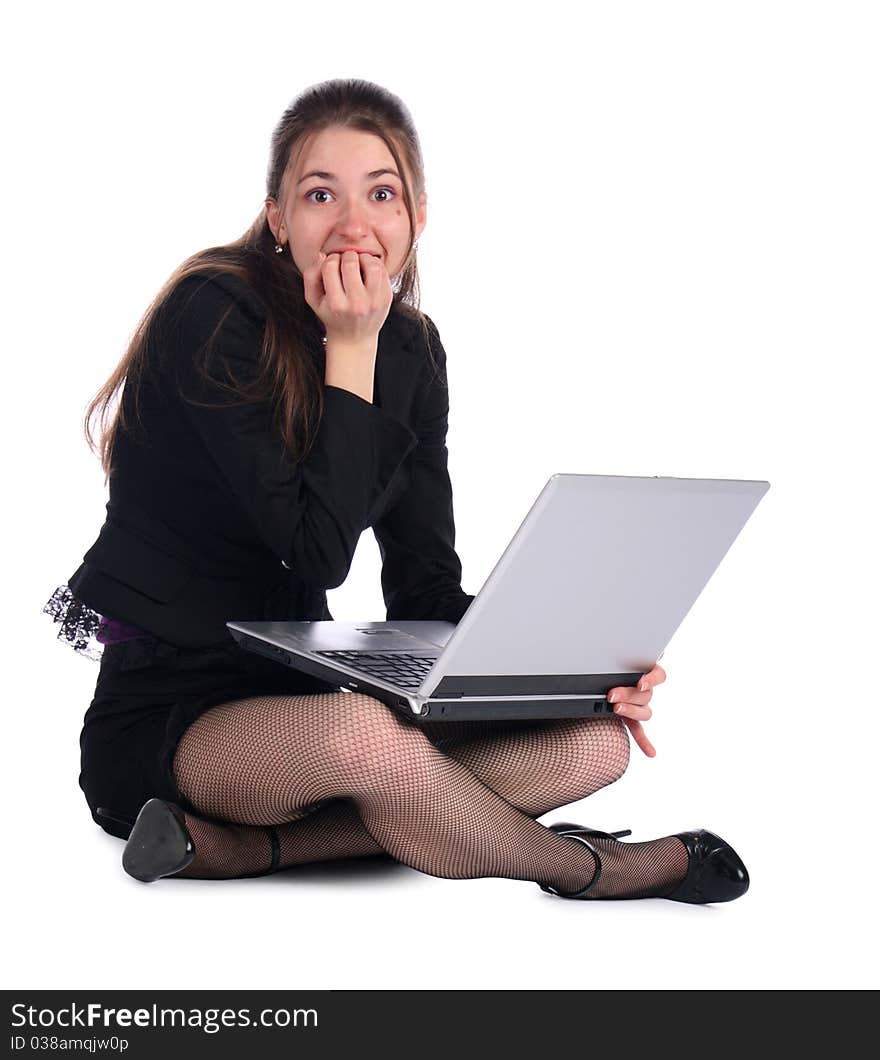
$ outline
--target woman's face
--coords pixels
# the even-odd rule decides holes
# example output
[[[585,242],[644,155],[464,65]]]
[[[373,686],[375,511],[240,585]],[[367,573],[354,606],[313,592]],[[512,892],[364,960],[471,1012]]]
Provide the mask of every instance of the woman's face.
[[[301,272],[315,263],[319,250],[327,254],[347,248],[375,254],[384,264],[391,280],[402,271],[411,249],[409,222],[403,196],[403,183],[392,156],[383,140],[371,133],[336,126],[313,136],[302,155],[292,176],[283,219],[275,199],[266,199],[267,220],[278,242],[283,244]],[[412,238],[417,239],[426,224],[426,197],[423,193],[416,204],[417,226]]]

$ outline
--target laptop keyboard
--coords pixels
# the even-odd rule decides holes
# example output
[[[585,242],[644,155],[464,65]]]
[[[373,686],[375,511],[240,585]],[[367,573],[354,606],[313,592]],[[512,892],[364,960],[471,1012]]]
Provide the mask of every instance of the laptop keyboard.
[[[374,676],[408,689],[417,689],[428,672],[433,667],[436,657],[427,657],[398,652],[389,653],[340,650],[322,650],[316,654],[336,659],[345,664]]]

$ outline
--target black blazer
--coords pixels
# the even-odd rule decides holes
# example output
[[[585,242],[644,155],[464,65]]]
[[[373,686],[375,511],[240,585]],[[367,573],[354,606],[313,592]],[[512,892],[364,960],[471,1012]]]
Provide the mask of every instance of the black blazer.
[[[157,319],[156,341],[150,343],[139,394],[141,429],[132,415],[129,428],[117,435],[105,524],[67,584],[87,606],[181,646],[201,646],[230,640],[226,620],[331,619],[325,591],[345,581],[360,534],[372,525],[382,560],[381,581],[388,619],[440,619],[457,623],[474,597],[461,589],[461,563],[454,549],[455,534],[446,445],[448,405],[445,352],[431,321],[432,346],[439,371],[431,366],[421,329],[392,308],[379,334],[373,404],[340,387],[324,386],[324,410],[315,444],[305,459],[297,463],[286,453],[267,404],[229,404],[233,398],[199,373],[193,352],[208,340],[222,314],[232,308],[217,336],[208,365],[210,375],[224,379],[225,368],[246,384],[256,377],[266,311],[255,291],[231,274],[189,276],[170,296]],[[131,395],[123,392],[126,411],[132,410]]]

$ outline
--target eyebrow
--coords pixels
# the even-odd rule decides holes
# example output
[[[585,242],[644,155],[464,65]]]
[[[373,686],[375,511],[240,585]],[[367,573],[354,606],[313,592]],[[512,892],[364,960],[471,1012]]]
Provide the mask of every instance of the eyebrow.
[[[301,177],[296,186],[298,186],[310,178],[315,177],[330,182],[336,182],[337,178],[334,174],[328,172],[313,170]],[[389,174],[401,179],[399,173],[392,169],[383,168],[366,174],[365,180],[372,180],[384,174]]]

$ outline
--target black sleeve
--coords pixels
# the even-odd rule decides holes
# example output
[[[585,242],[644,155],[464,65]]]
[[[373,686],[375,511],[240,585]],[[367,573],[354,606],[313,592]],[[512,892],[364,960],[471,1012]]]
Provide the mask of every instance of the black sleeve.
[[[448,453],[446,445],[449,405],[445,353],[434,323],[428,318],[437,370],[429,363],[426,368],[429,380],[417,430],[418,444],[412,458],[413,465],[409,484],[399,501],[372,526],[382,558],[382,585],[388,620],[442,620],[457,623],[475,597],[463,592],[461,586],[462,566],[454,548],[455,532],[451,483],[447,467]]]
[[[239,384],[251,385],[258,375],[265,319],[254,305],[255,294],[237,278],[224,274],[206,281],[204,275],[186,279],[177,290],[184,298],[163,337],[166,355],[173,356],[184,415],[206,446],[220,479],[248,514],[258,537],[307,585],[323,589],[335,588],[346,579],[361,532],[372,523],[371,510],[418,439],[410,429],[371,403],[342,388],[325,385],[323,414],[313,447],[304,459],[297,462],[286,450],[273,420],[270,402],[242,403],[214,380],[234,378]],[[224,322],[213,341],[206,362],[199,354],[222,317]]]

